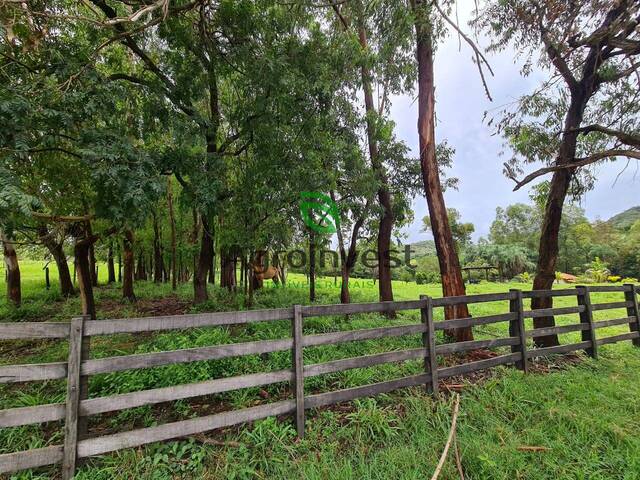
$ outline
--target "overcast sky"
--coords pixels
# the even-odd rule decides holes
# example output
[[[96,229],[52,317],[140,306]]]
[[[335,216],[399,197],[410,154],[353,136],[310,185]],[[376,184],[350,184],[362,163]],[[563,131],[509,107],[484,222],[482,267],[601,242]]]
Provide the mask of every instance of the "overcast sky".
[[[495,130],[483,123],[484,112],[512,102],[522,94],[531,92],[544,76],[539,72],[524,78],[519,75],[520,68],[511,51],[487,56],[496,76],[487,78],[494,101],[492,103],[486,97],[469,49],[464,43],[459,53],[457,37],[451,35],[447,41],[439,46],[436,55],[436,109],[438,121],[436,128],[437,142],[447,139],[456,152],[453,167],[448,173],[460,179],[459,191],[448,190],[445,194],[446,206],[458,209],[464,221],[473,222],[476,228],[474,239],[487,235],[497,207],[529,200],[527,187],[513,193],[513,182],[502,175],[502,164],[506,159],[498,155],[503,149],[503,138],[492,135]],[[614,182],[627,160],[597,166],[597,185],[581,202],[589,219],[605,219],[630,207],[640,204],[640,175],[633,164]],[[409,96],[393,98],[392,117],[396,124],[396,134],[409,145],[414,156],[418,156],[417,105]],[[404,230],[410,243],[433,238],[429,234],[420,232],[423,217],[427,214],[426,199],[417,197],[413,202],[415,222]],[[460,11],[461,23],[469,13]]]

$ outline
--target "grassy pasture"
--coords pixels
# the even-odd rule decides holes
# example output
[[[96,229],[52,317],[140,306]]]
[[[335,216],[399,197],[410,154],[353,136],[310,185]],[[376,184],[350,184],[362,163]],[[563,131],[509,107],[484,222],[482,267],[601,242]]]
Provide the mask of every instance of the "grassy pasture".
[[[527,479],[570,478],[640,478],[640,351],[627,342],[601,347],[597,362],[578,354],[571,363],[563,359],[538,362],[527,377],[513,368],[500,368],[478,381],[463,381],[458,440],[466,478]],[[422,479],[431,477],[447,436],[450,423],[451,398],[435,401],[419,387],[310,413],[305,440],[297,442],[291,419],[270,419],[208,435],[228,445],[210,445],[198,439],[164,443],[119,452],[87,462],[77,477],[84,479],[259,478],[364,479]],[[289,367],[292,362],[288,351],[261,356],[251,356],[92,376],[90,387],[91,396],[101,396]],[[290,336],[290,322],[283,321],[228,328],[213,328],[145,335],[116,335],[92,340],[92,358]],[[212,413],[225,408],[239,408],[288,397],[291,389],[284,383],[261,389],[254,388],[209,397],[133,409],[92,419],[92,427],[104,434]],[[221,311],[245,308],[243,297],[214,288],[210,302],[195,309],[190,305],[191,285],[181,285],[174,295],[169,285],[137,282],[137,304],[121,301],[118,286],[101,286],[96,293],[99,319],[199,311]],[[55,268],[51,269],[52,289],[46,292],[41,262],[22,262],[24,305],[16,311],[0,298],[1,321],[66,321],[79,312],[79,299],[59,299]],[[304,387],[308,393],[350,387],[420,372],[420,361],[348,371],[309,379]],[[418,335],[305,349],[305,364],[422,345]],[[65,341],[23,341],[0,344],[1,364],[62,361],[67,357]],[[305,334],[419,322],[419,313],[411,311],[390,320],[375,314],[305,319]],[[56,402],[64,400],[65,382],[0,386],[0,409]],[[33,426],[5,429],[0,432],[0,453],[61,443],[63,425],[55,423],[43,427]],[[270,308],[307,302],[308,293],[303,276],[291,275],[289,288],[267,288],[256,295],[254,308]],[[440,286],[394,282],[395,299],[416,299],[421,294],[441,296]],[[353,301],[372,301],[377,299],[377,286],[368,280],[354,279],[352,286]],[[340,291],[331,278],[321,278],[318,287],[318,302],[335,303]],[[510,288],[530,289],[530,285],[489,283],[469,286],[468,293],[503,292]],[[474,317],[508,311],[507,301],[471,306]],[[477,327],[476,339],[507,335],[506,323]],[[18,479],[55,478],[58,467],[14,475]],[[449,459],[440,479],[459,478],[453,460]],[[593,294],[593,303],[623,300],[620,294]],[[624,310],[595,312],[595,320],[626,316]],[[626,332],[624,325],[598,331],[600,336]],[[541,452],[520,452],[520,446],[541,446],[549,449]],[[556,306],[575,305],[575,297],[557,298]],[[577,323],[577,315],[557,317],[558,324]],[[577,341],[579,332],[560,336],[565,343]],[[101,283],[106,282],[106,267],[100,266]],[[436,321],[444,318],[441,309],[436,311]]]

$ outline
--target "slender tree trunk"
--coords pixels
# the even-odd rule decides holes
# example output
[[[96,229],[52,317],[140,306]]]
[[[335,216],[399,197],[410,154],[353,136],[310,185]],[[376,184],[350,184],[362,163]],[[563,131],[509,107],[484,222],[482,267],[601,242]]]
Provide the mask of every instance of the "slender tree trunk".
[[[0,230],[0,238],[3,244],[4,261],[6,266],[7,276],[7,295],[8,301],[18,308],[21,304],[21,277],[18,259],[14,245],[6,235]]]
[[[236,257],[233,248],[227,247],[221,249],[221,273],[220,286],[231,291],[236,288],[236,275],[234,258]]]
[[[92,286],[96,287],[98,285],[97,264],[95,253],[95,245],[92,241],[89,247],[89,262]],[[91,238],[93,235],[91,222],[87,221],[85,226],[88,238]]]
[[[349,286],[350,276],[357,259],[357,241],[359,237],[359,233],[365,219],[364,215],[356,219],[352,229],[348,253],[345,247],[345,243],[342,231],[339,227],[337,233],[341,265],[341,291],[340,295],[341,303],[350,303],[350,293]],[[332,190],[331,197],[335,203],[335,195]],[[335,285],[335,276],[334,283]]]
[[[208,300],[207,283],[207,276],[210,269],[213,256],[213,238],[211,235],[209,221],[205,216],[202,216],[202,235],[201,246],[196,270],[194,274],[194,303],[202,303]]]
[[[108,273],[108,284],[115,283],[116,279],[115,271],[114,258],[113,244],[113,240],[110,240],[109,242],[107,259]]]
[[[173,189],[170,176],[167,180],[167,199],[171,233],[171,266],[172,288],[175,292],[177,288],[177,257],[176,259],[177,243],[176,224],[173,203]]]
[[[377,114],[374,103],[371,75],[369,68],[364,63],[361,69],[361,76],[365,102],[365,108],[367,116],[367,135],[370,158],[372,166],[380,186],[378,190],[378,200],[382,209],[378,232],[377,247],[379,281],[379,301],[393,301],[393,293],[390,256],[392,231],[395,219],[393,214],[392,199],[389,191],[387,175],[379,155],[375,118]],[[369,49],[365,26],[360,23],[358,33],[361,47],[365,50]],[[395,312],[389,312],[388,317],[395,317]]]
[[[312,230],[309,233],[309,282],[310,286],[309,289],[309,294],[310,302],[314,302],[316,299],[316,293],[315,289],[316,285],[316,241],[315,234]]]
[[[60,288],[62,296],[67,297],[71,296],[75,293],[72,279],[63,246],[63,242],[59,242],[54,238],[45,225],[41,225],[38,229],[38,234],[40,239],[47,248],[52,256],[57,266],[59,279]]]
[[[161,239],[157,215],[156,212],[153,212],[153,223],[154,239],[153,243],[154,251],[154,266],[153,277],[154,283],[162,283],[162,276],[164,268],[163,263],[161,244]]]
[[[438,257],[444,296],[454,296],[465,295],[466,291],[456,249],[448,219],[447,212],[439,176],[439,170],[436,157],[435,130],[435,97],[432,34],[427,12],[422,8],[418,8],[416,21],[418,76],[418,106],[419,110],[418,129],[420,144],[420,156],[422,175],[436,249]],[[445,308],[446,319],[470,317],[466,303]],[[471,327],[455,329],[452,333],[457,342],[473,340]]]
[[[82,307],[82,311],[83,315],[89,315],[91,319],[96,319],[96,309],[93,288],[93,277],[89,257],[90,257],[91,237],[81,239],[77,239],[74,248],[74,252],[77,269],[77,275]]]
[[[215,219],[211,224],[211,232],[210,232],[212,239],[212,252],[210,265],[209,272],[208,280],[210,284],[215,285],[216,261],[216,257],[215,250],[216,252],[215,241]]]
[[[124,231],[123,242],[123,259],[124,267],[122,285],[123,298],[134,302],[136,299],[134,291],[134,253],[133,249],[134,243],[134,235],[132,230],[128,229]]]

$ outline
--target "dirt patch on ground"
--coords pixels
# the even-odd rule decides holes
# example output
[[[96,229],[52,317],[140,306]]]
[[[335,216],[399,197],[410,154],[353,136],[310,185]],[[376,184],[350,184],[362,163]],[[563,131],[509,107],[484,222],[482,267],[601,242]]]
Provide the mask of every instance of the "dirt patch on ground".
[[[171,295],[166,297],[138,301],[135,306],[138,313],[142,316],[157,316],[180,315],[187,313],[191,305],[190,301],[180,299],[177,295]]]
[[[105,299],[99,302],[97,306],[101,315],[110,318],[116,318],[130,316],[132,309],[136,317],[162,316],[179,315],[187,313],[191,305],[189,301],[180,299],[177,295],[171,295],[166,297],[149,299],[142,299],[132,303],[126,301],[121,299]]]

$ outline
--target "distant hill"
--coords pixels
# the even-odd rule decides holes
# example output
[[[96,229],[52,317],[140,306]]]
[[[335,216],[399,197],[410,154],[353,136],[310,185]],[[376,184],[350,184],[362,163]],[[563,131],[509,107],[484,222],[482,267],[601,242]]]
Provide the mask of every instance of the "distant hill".
[[[640,206],[636,206],[629,209],[610,218],[607,222],[611,224],[615,229],[625,230],[631,227],[636,221],[640,220]]]
[[[427,240],[418,242],[411,244],[411,249],[413,250],[412,257],[415,258],[432,255],[436,255],[436,250],[434,242],[431,240]]]

